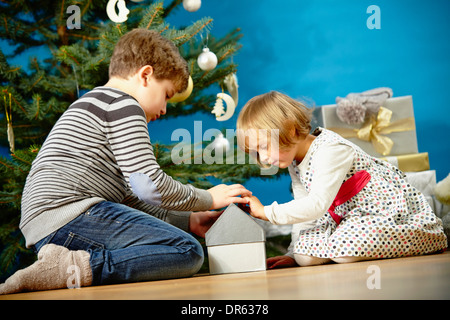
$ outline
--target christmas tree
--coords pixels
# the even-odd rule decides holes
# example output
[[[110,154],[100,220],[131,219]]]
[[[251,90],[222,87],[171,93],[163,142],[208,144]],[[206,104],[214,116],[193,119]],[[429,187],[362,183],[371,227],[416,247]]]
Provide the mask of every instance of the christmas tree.
[[[21,193],[31,165],[47,135],[61,114],[83,93],[107,82],[109,59],[115,44],[122,35],[135,28],[144,28],[156,30],[174,42],[188,63],[194,86],[193,92],[185,101],[168,105],[167,117],[176,117],[202,112],[210,114],[217,97],[206,89],[213,87],[223,91],[226,77],[236,72],[237,67],[230,58],[240,49],[239,40],[241,36],[239,29],[234,29],[222,38],[216,38],[210,34],[213,19],[206,17],[187,26],[177,28],[168,24],[165,18],[180,7],[182,0],[174,0],[167,4],[149,1],[125,3],[129,10],[128,19],[120,23],[111,21],[106,12],[107,0],[92,1],[88,0],[69,1],[41,0],[13,0],[0,3],[0,38],[15,49],[9,55],[0,50],[0,97],[2,105],[0,116],[0,145],[10,150],[10,156],[0,158],[0,211],[0,272],[2,280],[15,271],[32,263],[35,257],[30,250],[25,248],[25,241],[18,227],[20,219]],[[200,165],[194,161],[177,164],[171,158],[171,146],[154,143],[154,148],[158,161],[165,172],[184,183],[190,183],[201,188],[212,187],[210,176],[225,183],[242,183],[251,176],[260,176],[260,169],[249,161],[238,165],[236,161]],[[28,66],[12,65],[7,61],[19,53],[42,46],[48,48],[50,56],[42,61],[31,57]],[[217,55],[218,65],[210,70],[202,70],[197,63],[197,58],[202,52],[206,35],[208,48]],[[238,149],[234,148],[234,152],[223,157],[235,157]]]

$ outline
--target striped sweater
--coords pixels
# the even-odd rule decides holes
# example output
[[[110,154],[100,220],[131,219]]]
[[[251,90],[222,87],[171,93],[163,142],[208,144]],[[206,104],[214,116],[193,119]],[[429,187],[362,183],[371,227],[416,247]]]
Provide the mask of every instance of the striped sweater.
[[[116,89],[105,87],[99,87],[87,93],[71,105],[54,126],[33,163],[24,188],[22,199],[22,211],[20,228],[25,237],[27,246],[29,247],[66,224],[95,204],[104,200],[124,204],[150,214],[186,230],[188,226],[189,214],[185,211],[206,210],[212,206],[212,198],[207,191],[179,183],[163,172],[157,162],[151,145],[144,111],[134,98]],[[150,189],[157,194],[158,203],[146,204],[133,194],[129,180],[130,174],[136,172],[146,175],[154,188]]]

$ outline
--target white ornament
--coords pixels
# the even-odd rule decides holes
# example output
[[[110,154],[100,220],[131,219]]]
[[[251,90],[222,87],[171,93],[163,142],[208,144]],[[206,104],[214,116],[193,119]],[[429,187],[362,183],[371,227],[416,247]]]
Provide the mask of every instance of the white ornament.
[[[233,116],[236,106],[232,97],[227,94],[223,93],[219,93],[218,95],[217,93],[217,98],[216,103],[212,112],[216,115],[216,120],[219,121],[225,121],[229,119]],[[223,102],[224,100],[227,106],[226,112],[224,111]]]
[[[210,112],[216,115],[216,119],[217,118],[223,115],[225,112],[223,104],[223,99],[221,98],[217,98],[216,101],[215,106],[214,106],[212,111]]]
[[[200,8],[201,4],[201,0],[183,0],[183,5],[184,9],[190,12],[194,12],[198,10]]]
[[[235,73],[231,73],[225,77],[224,82],[226,86],[228,91],[232,97],[234,101],[236,106],[238,105],[238,84],[237,77]]]
[[[207,71],[214,69],[217,65],[218,61],[217,56],[206,47],[205,47],[202,52],[199,56],[197,60],[198,65],[202,70]]]
[[[217,153],[220,150],[226,153],[230,150],[230,142],[224,137],[222,133],[221,133],[217,135],[212,143],[211,142],[211,147],[216,150]]]
[[[106,11],[108,16],[110,20],[116,23],[121,23],[126,21],[127,20],[127,16],[130,11],[127,9],[126,5],[125,0],[109,0],[107,4]],[[117,5],[119,12],[117,15],[115,7]]]

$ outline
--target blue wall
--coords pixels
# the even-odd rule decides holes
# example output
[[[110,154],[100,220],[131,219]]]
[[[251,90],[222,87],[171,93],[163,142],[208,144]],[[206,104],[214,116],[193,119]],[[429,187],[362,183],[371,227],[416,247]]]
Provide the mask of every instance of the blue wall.
[[[447,138],[450,127],[448,100],[450,65],[450,0],[419,1],[415,0],[288,0],[284,1],[262,0],[203,0],[199,11],[190,13],[181,8],[169,18],[169,23],[180,26],[186,25],[204,16],[211,16],[214,20],[212,35],[223,35],[235,27],[240,27],[244,36],[241,41],[243,48],[233,60],[239,64],[238,71],[240,101],[237,112],[249,98],[273,90],[278,90],[296,98],[304,98],[318,105],[334,103],[336,96],[344,96],[351,92],[360,92],[377,87],[386,86],[392,88],[395,96],[413,95],[419,151],[429,153],[431,167],[437,171],[437,181],[443,179],[450,171],[449,163],[450,145]],[[236,115],[228,122],[216,122],[213,115],[197,115],[175,120],[161,120],[149,125],[152,141],[170,142],[171,132],[178,128],[193,129],[193,120],[203,120],[203,130],[209,128],[235,128]],[[288,191],[289,179],[285,177],[272,182],[262,182],[254,178],[246,184],[265,203],[289,201],[291,197]],[[365,12],[373,3],[381,9],[381,29],[367,29],[366,22],[370,15]]]
[[[419,152],[429,152],[431,169],[436,170],[438,182],[450,173],[449,159],[450,147],[448,136],[450,124],[448,100],[450,65],[450,0],[419,1],[415,0],[310,0],[306,1],[292,0],[281,1],[259,0],[204,1],[198,12],[192,13],[180,10],[171,19],[171,23],[183,25],[204,16],[210,16],[214,19],[213,34],[224,34],[234,27],[240,27],[244,36],[241,42],[244,46],[234,61],[239,64],[238,71],[240,101],[238,111],[250,97],[272,90],[279,90],[293,97],[305,99],[318,105],[334,103],[336,96],[344,96],[351,92],[360,92],[377,87],[386,86],[392,88],[395,96],[413,95]],[[262,182],[254,179],[245,185],[268,204],[275,200],[281,202],[290,200],[289,188],[289,178],[285,177],[273,182]],[[366,13],[368,7],[373,4],[380,8],[381,29],[368,29],[366,22],[371,14]],[[170,139],[171,131],[167,132],[166,123],[155,124],[153,138]],[[236,116],[225,123],[219,123],[201,116],[192,119],[203,119],[213,127],[235,128]],[[185,122],[175,124],[189,129]]]

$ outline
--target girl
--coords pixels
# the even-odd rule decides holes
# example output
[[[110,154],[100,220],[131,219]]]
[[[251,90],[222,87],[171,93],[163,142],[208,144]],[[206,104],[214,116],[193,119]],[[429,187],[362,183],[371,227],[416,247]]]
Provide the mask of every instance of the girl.
[[[274,165],[280,168],[288,168],[292,181],[294,200],[283,204],[274,203],[264,207],[255,196],[246,197],[249,201],[249,210],[252,216],[278,224],[293,224],[292,241],[286,256],[268,259],[268,268],[299,265],[304,266],[321,264],[333,261],[338,263],[432,253],[446,248],[447,244],[441,220],[436,217],[423,195],[406,181],[403,173],[392,165],[370,156],[357,146],[331,131],[319,127],[310,135],[310,110],[296,100],[277,92],[270,92],[251,99],[243,108],[237,120],[238,144],[248,153],[253,153],[261,165]],[[279,139],[273,139],[278,128]],[[269,141],[278,141],[275,145]]]

